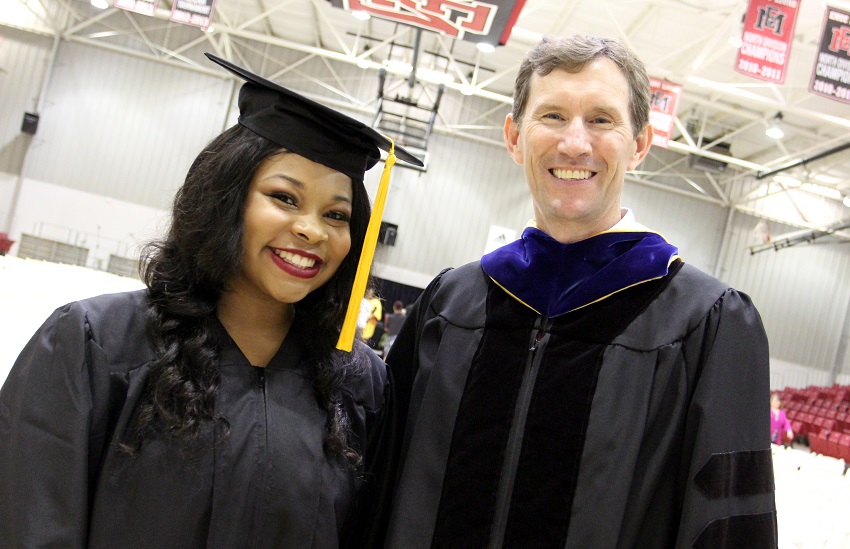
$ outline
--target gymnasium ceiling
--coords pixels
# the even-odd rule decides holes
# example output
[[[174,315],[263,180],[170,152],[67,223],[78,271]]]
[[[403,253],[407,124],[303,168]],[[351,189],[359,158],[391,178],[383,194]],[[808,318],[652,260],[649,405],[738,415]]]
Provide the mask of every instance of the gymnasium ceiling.
[[[335,106],[350,106],[364,113],[375,109],[375,103],[355,100],[350,83],[334,70],[341,62],[361,67],[363,78],[377,80],[378,70],[392,59],[390,70],[402,83],[395,90],[406,87],[404,64],[416,64],[416,79],[426,98],[434,99],[435,78],[447,78],[444,104],[468,105],[464,108],[447,108],[436,120],[435,131],[499,142],[505,113],[509,111],[513,80],[524,52],[544,34],[588,33],[623,39],[645,62],[650,74],[685,86],[669,150],[653,147],[649,158],[629,180],[746,212],[819,234],[846,227],[850,221],[850,199],[841,201],[850,194],[850,147],[850,110],[850,105],[808,93],[807,89],[817,51],[826,4],[821,0],[801,0],[785,85],[780,86],[747,77],[733,70],[748,0],[527,0],[506,45],[485,55],[472,44],[375,18],[360,20],[326,0],[217,0],[212,27],[209,31],[169,22],[171,0],[161,0],[153,18],[114,8],[96,9],[86,0],[4,0],[2,25],[219,75],[200,54],[210,50],[274,79],[299,73],[299,66],[321,61],[325,66],[324,76],[303,76]],[[765,128],[780,111],[785,137],[776,141],[765,136]],[[696,157],[728,164],[721,173],[692,166]],[[850,12],[850,1],[831,0],[828,6]],[[769,171],[798,163],[774,176],[758,177]],[[729,153],[716,150],[717,143],[729,143]]]

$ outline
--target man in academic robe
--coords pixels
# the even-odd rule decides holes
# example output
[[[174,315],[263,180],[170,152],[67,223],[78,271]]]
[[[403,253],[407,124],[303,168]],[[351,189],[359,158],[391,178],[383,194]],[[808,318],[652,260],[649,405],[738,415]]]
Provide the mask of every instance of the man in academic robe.
[[[389,548],[776,548],[777,534],[767,403],[769,395],[768,344],[760,317],[749,297],[684,262],[666,238],[641,225],[620,203],[625,174],[639,165],[650,148],[649,81],[643,64],[617,40],[578,36],[544,39],[527,54],[516,81],[513,110],[506,118],[504,133],[508,153],[523,168],[535,215],[520,239],[484,256],[482,260],[440,273],[415,304],[388,357],[405,428],[386,544]]]

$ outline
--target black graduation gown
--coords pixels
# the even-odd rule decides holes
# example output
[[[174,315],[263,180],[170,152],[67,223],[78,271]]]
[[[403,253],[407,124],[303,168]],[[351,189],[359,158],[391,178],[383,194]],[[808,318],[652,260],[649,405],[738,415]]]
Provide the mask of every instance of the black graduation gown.
[[[221,385],[215,401],[215,410],[230,422],[230,435],[213,450],[186,457],[172,441],[151,436],[137,455],[129,456],[116,448],[140,399],[154,354],[144,334],[145,291],[100,296],[61,307],[42,326],[21,353],[0,393],[0,543],[3,547],[112,548],[336,548],[362,482],[353,472],[327,459],[322,448],[326,417],[313,396],[311,366],[301,358],[301,342],[290,335],[266,368],[253,368],[221,327]],[[369,462],[381,423],[388,381],[384,364],[361,343],[350,356],[366,365],[366,374],[344,389],[342,399],[363,452]]]
[[[410,313],[386,360],[393,377],[395,402],[407,414],[401,464],[386,545],[392,549],[497,547],[570,549],[639,548],[775,548],[776,522],[767,407],[769,388],[767,340],[758,313],[747,296],[677,260],[667,276],[630,287],[593,304],[550,319],[521,304],[486,276],[478,262],[445,272],[428,287]]]

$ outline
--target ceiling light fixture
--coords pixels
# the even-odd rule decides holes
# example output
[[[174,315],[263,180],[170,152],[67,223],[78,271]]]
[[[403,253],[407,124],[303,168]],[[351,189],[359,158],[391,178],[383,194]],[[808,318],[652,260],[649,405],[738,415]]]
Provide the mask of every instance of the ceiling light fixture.
[[[106,9],[110,6],[109,5],[106,0],[91,0],[90,2],[92,6],[101,10]]]
[[[478,42],[476,45],[477,49],[483,53],[491,53],[495,51],[495,46],[489,43],[485,42]]]
[[[364,21],[369,20],[371,16],[368,12],[360,10],[356,10],[351,12],[353,16],[354,17],[359,20]]]
[[[850,208],[850,195],[843,197],[843,203],[846,207]]]
[[[774,116],[771,122],[766,129],[765,134],[770,138],[778,140],[783,138],[785,134],[780,125],[780,123],[783,118],[782,112],[777,112]]]

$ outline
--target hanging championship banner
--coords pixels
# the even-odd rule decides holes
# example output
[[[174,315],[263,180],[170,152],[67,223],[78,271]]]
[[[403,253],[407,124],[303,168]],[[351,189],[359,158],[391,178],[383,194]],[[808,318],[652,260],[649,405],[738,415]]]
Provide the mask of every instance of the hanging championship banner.
[[[674,120],[677,115],[682,89],[682,85],[650,76],[651,99],[649,120],[653,130],[652,145],[668,148],[668,144],[673,132]]]
[[[826,7],[820,42],[819,53],[813,71],[808,90],[812,93],[850,104],[850,13],[833,8]]]
[[[486,42],[496,46],[505,44],[526,0],[329,0],[333,6],[350,11],[363,11],[380,18],[414,26],[453,38],[476,42]]]
[[[157,8],[158,0],[114,0],[114,7],[130,11],[149,16],[154,16]]]
[[[751,0],[745,19],[741,46],[738,51],[734,67],[737,72],[766,81],[780,84],[784,83],[798,9],[800,0]]]
[[[211,25],[214,10],[215,0],[174,0],[170,17],[170,21],[198,27],[205,29]]]

